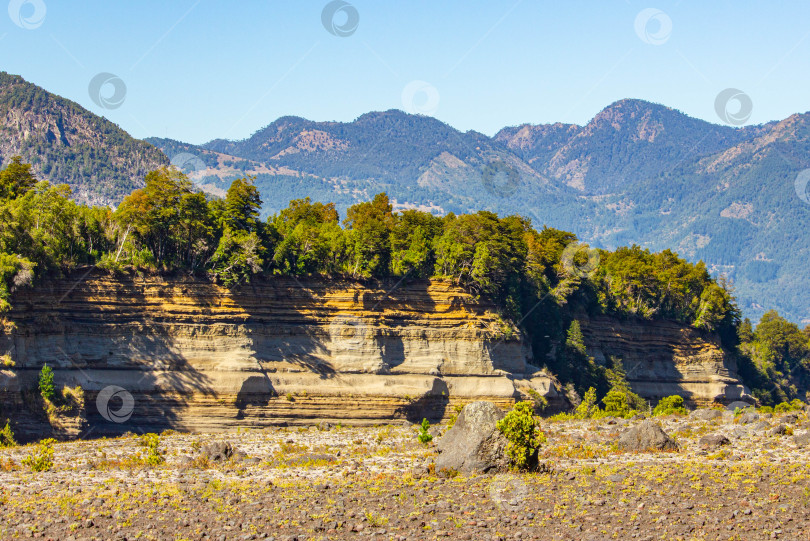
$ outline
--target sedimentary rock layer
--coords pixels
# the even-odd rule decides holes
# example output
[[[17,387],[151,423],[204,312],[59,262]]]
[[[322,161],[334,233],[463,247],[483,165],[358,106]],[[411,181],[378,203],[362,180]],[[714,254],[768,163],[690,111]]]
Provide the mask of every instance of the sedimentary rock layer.
[[[18,433],[41,434],[47,421],[33,406],[37,374],[45,362],[54,368],[58,386],[80,386],[85,390],[86,420],[83,431],[97,434],[174,429],[215,431],[233,428],[321,422],[367,424],[402,419],[419,422],[424,417],[436,420],[452,414],[454,405],[484,399],[507,407],[533,388],[557,407],[565,403],[550,377],[533,365],[532,354],[519,330],[499,319],[495,308],[446,281],[359,282],[340,279],[267,278],[231,291],[190,275],[159,276],[130,273],[114,275],[98,270],[84,270],[16,293],[12,310],[1,319],[0,355],[8,355],[16,366],[0,371],[0,416],[16,418]],[[745,396],[732,364],[714,338],[675,323],[627,321],[598,317],[582,321],[590,354],[602,361],[612,355],[622,358],[633,388],[643,396],[652,398],[679,393],[698,403],[730,401]]]
[[[654,399],[677,394],[683,396],[694,405],[725,404],[738,400],[752,400],[748,390],[740,383],[733,358],[722,349],[718,337],[672,321],[621,320],[604,316],[583,319],[582,326],[589,354],[602,364],[612,357],[621,360],[632,389],[645,398]]]
[[[110,275],[97,270],[63,279],[55,279],[15,296],[0,342],[0,354],[9,354],[16,366],[4,376],[5,386],[22,390],[35,387],[36,375],[45,362],[55,369],[58,385],[79,385],[87,391],[88,425],[95,432],[166,428],[209,431],[234,427],[320,422],[378,423],[398,418],[420,421],[424,417],[439,419],[453,412],[450,404],[483,398],[508,406],[529,387],[558,401],[551,380],[530,364],[531,356],[519,332],[502,322],[492,306],[479,302],[459,288],[442,281],[367,283],[339,280],[298,280],[290,278],[259,280],[232,291],[186,275],[166,276]]]

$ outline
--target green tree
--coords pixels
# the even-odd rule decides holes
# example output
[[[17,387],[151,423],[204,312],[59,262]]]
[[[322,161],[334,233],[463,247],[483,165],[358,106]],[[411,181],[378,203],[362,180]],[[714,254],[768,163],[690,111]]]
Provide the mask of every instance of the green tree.
[[[652,415],[656,416],[676,414],[681,415],[687,415],[687,410],[683,407],[684,401],[683,397],[678,395],[667,396],[662,398],[653,410]]]
[[[118,220],[125,228],[134,232],[140,242],[150,250],[158,264],[170,263],[181,259],[179,246],[187,246],[188,223],[184,229],[182,222],[184,210],[188,211],[188,207],[193,204],[187,197],[192,194],[192,184],[186,175],[175,168],[162,168],[146,174],[144,188],[136,190],[122,201],[116,212]]]
[[[245,177],[233,181],[227,192],[224,205],[223,222],[224,228],[235,231],[258,232],[260,223],[259,218],[259,213],[262,203],[258,189],[254,186],[254,177]]]
[[[390,238],[390,233],[394,220],[392,208],[386,193],[380,193],[370,202],[359,203],[348,208],[344,224],[348,229],[348,242],[352,255],[350,274],[357,276],[384,276],[388,274],[391,253]]]
[[[426,444],[433,440],[433,436],[429,433],[430,425],[429,421],[424,417],[418,434],[418,441],[423,444],[427,445]]]
[[[31,165],[23,162],[21,156],[13,156],[10,163],[0,172],[0,199],[15,199],[23,195],[35,185],[37,181],[31,170]]]
[[[273,255],[273,262],[280,273],[295,275],[317,273],[329,274],[341,272],[346,264],[347,239],[338,222],[339,218],[334,204],[312,203],[309,198],[291,201],[289,206],[270,219],[270,227],[279,235]]]
[[[263,248],[261,240],[256,233],[237,230],[226,229],[211,260],[213,274],[228,288],[250,281],[251,277],[260,272],[263,264]]]
[[[53,370],[46,364],[42,368],[39,377],[38,384],[41,397],[48,401],[53,401],[56,395]]]

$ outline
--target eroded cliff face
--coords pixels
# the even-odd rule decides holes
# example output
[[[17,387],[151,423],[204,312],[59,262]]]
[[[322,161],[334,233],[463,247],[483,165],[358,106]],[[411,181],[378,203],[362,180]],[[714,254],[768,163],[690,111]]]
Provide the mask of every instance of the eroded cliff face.
[[[531,355],[519,332],[504,327],[492,307],[444,281],[424,281],[373,285],[341,280],[298,280],[290,278],[259,280],[232,292],[192,276],[111,276],[98,270],[48,282],[14,296],[12,311],[5,316],[0,353],[11,356],[16,366],[0,375],[0,390],[6,389],[5,409],[15,409],[32,431],[42,430],[23,414],[23,400],[16,398],[22,390],[35,388],[37,374],[45,362],[54,368],[58,385],[81,386],[87,392],[87,429],[98,433],[167,428],[213,431],[235,427],[319,422],[377,423],[399,418],[421,421],[422,417],[437,419],[452,414],[451,404],[486,398],[507,407],[531,387],[559,405],[561,399],[548,378],[531,365]]]
[[[739,400],[753,402],[750,391],[740,382],[733,359],[721,348],[718,337],[671,321],[620,320],[603,316],[599,316],[581,321],[582,328],[589,355],[603,363],[611,356],[621,359],[629,382],[634,391],[643,397],[654,400],[677,394],[685,397],[689,404],[704,406],[714,403],[726,404]]]
[[[66,278],[50,280],[13,296],[13,309],[1,319],[0,355],[8,355],[16,366],[0,371],[0,417],[15,418],[19,435],[43,435],[50,423],[34,406],[38,373],[45,362],[54,368],[58,386],[81,386],[85,391],[86,419],[80,427],[65,421],[52,432],[59,436],[165,430],[217,431],[240,427],[326,422],[370,425],[404,418],[418,423],[424,416],[435,421],[453,413],[452,405],[485,399],[507,407],[534,388],[556,408],[566,404],[550,377],[533,366],[531,353],[519,331],[503,324],[493,306],[477,300],[459,288],[440,280],[379,284],[339,280],[279,278],[260,280],[232,291],[188,275],[162,276],[112,275],[93,269]],[[638,323],[602,317],[582,322],[590,354],[600,359],[613,354],[622,358],[633,388],[647,398],[683,393],[694,402],[730,401],[746,394],[722,350],[712,338],[669,322]]]

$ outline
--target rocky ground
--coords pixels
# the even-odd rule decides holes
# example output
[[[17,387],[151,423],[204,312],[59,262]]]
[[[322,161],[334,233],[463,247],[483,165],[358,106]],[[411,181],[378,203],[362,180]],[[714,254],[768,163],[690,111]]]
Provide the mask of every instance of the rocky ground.
[[[22,461],[37,448],[32,445],[0,450],[0,538],[89,539],[243,539],[310,540],[343,539],[660,539],[805,539],[806,517],[810,517],[810,436],[805,436],[810,426],[805,414],[738,416],[701,410],[689,416],[656,419],[681,448],[676,452],[625,452],[617,444],[622,433],[642,421],[602,420],[542,422],[548,439],[539,456],[549,473],[460,476],[432,469],[441,427],[433,427],[437,437],[427,446],[417,443],[415,426],[291,428],[226,434],[161,434],[158,449],[165,461],[150,466],[140,436],[55,444],[53,469],[34,473]],[[228,442],[236,453],[228,459]]]

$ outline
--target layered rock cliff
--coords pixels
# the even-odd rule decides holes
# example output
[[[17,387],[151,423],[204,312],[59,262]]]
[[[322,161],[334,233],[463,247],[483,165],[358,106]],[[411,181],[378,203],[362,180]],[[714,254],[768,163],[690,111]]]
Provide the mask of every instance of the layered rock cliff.
[[[114,277],[97,270],[49,282],[16,295],[0,341],[0,355],[9,354],[16,366],[4,372],[0,386],[6,388],[6,409],[15,409],[24,419],[21,391],[36,388],[36,376],[45,362],[54,368],[58,385],[81,386],[87,393],[88,429],[97,433],[168,428],[211,431],[237,427],[319,422],[376,423],[398,418],[421,421],[422,417],[437,419],[450,414],[453,403],[483,398],[507,406],[530,387],[554,401],[559,399],[549,379],[530,364],[531,356],[519,332],[503,324],[491,306],[477,301],[460,289],[442,281],[378,284],[333,280],[298,280],[291,278],[260,280],[232,292],[189,275],[167,277],[127,275]],[[30,430],[42,430],[29,420]]]
[[[722,348],[718,337],[672,321],[621,320],[604,316],[599,316],[581,321],[588,352],[597,362],[604,363],[611,357],[621,360],[632,389],[643,397],[654,400],[677,394],[685,397],[689,404],[705,406],[715,403],[726,404],[738,400],[753,401],[747,388],[740,382],[734,360]]]
[[[31,405],[38,373],[45,362],[54,368],[58,386],[80,386],[85,390],[86,420],[81,430],[56,435],[97,434],[173,429],[203,431],[327,421],[358,424],[446,417],[454,404],[483,399],[507,406],[532,389],[547,397],[553,407],[565,404],[552,379],[533,365],[531,352],[519,331],[501,321],[493,307],[449,283],[438,280],[380,284],[342,280],[279,278],[259,280],[232,291],[188,275],[163,276],[111,275],[99,270],[87,270],[66,278],[53,279],[13,296],[13,309],[1,320],[0,355],[7,355],[16,365],[0,372],[0,416],[15,418],[19,434],[41,434],[47,420]],[[701,402],[724,401],[742,394],[734,369],[715,341],[673,323],[622,323],[607,317],[585,321],[583,327],[593,356],[621,355],[634,389],[651,398],[679,392]]]

